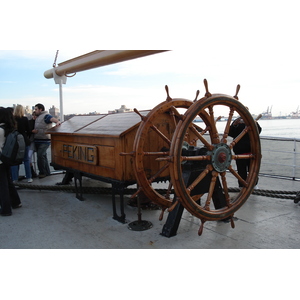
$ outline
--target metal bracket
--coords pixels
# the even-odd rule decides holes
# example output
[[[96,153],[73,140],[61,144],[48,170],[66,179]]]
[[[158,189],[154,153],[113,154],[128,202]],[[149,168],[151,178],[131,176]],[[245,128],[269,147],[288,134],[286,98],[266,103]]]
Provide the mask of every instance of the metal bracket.
[[[114,219],[124,224],[126,221],[125,217],[126,217],[124,210],[124,191],[125,187],[123,183],[121,182],[119,183],[116,182],[112,183],[112,196],[113,214],[113,219]],[[117,214],[116,203],[116,194],[119,194],[120,204],[120,215]]]
[[[81,201],[85,200],[84,199],[83,197],[82,186],[82,174],[79,172],[74,172],[74,179],[76,195],[76,198],[80,200]],[[79,186],[78,184],[79,182]]]

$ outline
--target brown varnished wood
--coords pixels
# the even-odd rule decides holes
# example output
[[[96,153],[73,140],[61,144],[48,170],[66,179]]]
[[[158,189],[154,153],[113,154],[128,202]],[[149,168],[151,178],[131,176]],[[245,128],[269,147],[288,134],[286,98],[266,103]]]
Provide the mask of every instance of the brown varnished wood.
[[[121,156],[120,152],[131,152],[134,139],[140,122],[140,118],[134,111],[129,113],[101,115],[95,116],[76,116],[58,126],[54,127],[49,130],[51,134],[51,159],[54,164],[67,168],[75,169],[90,174],[109,178],[121,181],[136,181],[133,170],[132,163],[132,157]],[[86,150],[86,147],[95,147],[97,154],[93,162],[78,158],[78,147],[82,152]],[[145,115],[150,111],[142,111],[141,114]],[[66,149],[71,153],[66,156]],[[75,151],[73,156],[72,151]]]

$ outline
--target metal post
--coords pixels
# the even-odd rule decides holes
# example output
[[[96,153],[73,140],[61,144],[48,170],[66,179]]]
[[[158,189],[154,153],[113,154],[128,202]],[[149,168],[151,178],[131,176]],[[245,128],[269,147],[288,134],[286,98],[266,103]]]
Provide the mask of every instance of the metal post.
[[[60,121],[63,122],[64,120],[63,103],[63,97],[62,88],[62,84],[66,84],[67,78],[65,75],[61,76],[57,75],[54,67],[53,72],[53,77],[56,84],[59,84],[59,88],[60,106]]]
[[[294,153],[293,157],[294,155],[293,159],[294,163],[293,161],[293,180],[295,180],[296,174],[296,152],[297,154],[296,147],[296,139],[294,139]]]
[[[62,80],[60,80],[59,85],[59,89],[60,105],[60,121],[63,122],[64,120],[63,102],[62,84]]]

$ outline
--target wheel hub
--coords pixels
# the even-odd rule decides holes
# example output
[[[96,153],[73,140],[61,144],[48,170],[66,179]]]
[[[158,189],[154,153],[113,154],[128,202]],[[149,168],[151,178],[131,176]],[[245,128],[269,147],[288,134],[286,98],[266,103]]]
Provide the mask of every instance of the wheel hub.
[[[232,157],[231,149],[230,149],[228,145],[223,143],[218,143],[220,144],[214,145],[214,148],[211,153],[211,158],[212,156],[211,162],[214,168],[217,172],[223,172],[227,170],[231,163]]]

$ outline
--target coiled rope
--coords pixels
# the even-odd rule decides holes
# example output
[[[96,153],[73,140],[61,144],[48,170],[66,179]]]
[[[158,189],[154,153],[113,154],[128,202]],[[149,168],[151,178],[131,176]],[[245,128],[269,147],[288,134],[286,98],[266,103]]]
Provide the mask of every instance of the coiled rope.
[[[72,185],[35,185],[27,183],[18,182],[14,185],[20,188],[24,188],[34,190],[43,190],[58,191],[69,192],[76,193],[76,187]],[[287,199],[295,200],[295,195],[297,195],[299,191],[289,191],[273,190],[255,189],[252,193],[253,195],[257,195],[274,198]],[[102,187],[82,187],[81,189],[82,193],[91,194],[112,194],[112,188]],[[125,188],[122,194],[131,195],[133,194],[138,190],[134,188]],[[228,188],[228,192],[238,192],[241,191],[237,188]],[[163,189],[156,189],[157,192],[163,194],[167,190]],[[295,202],[296,204],[300,199]]]

